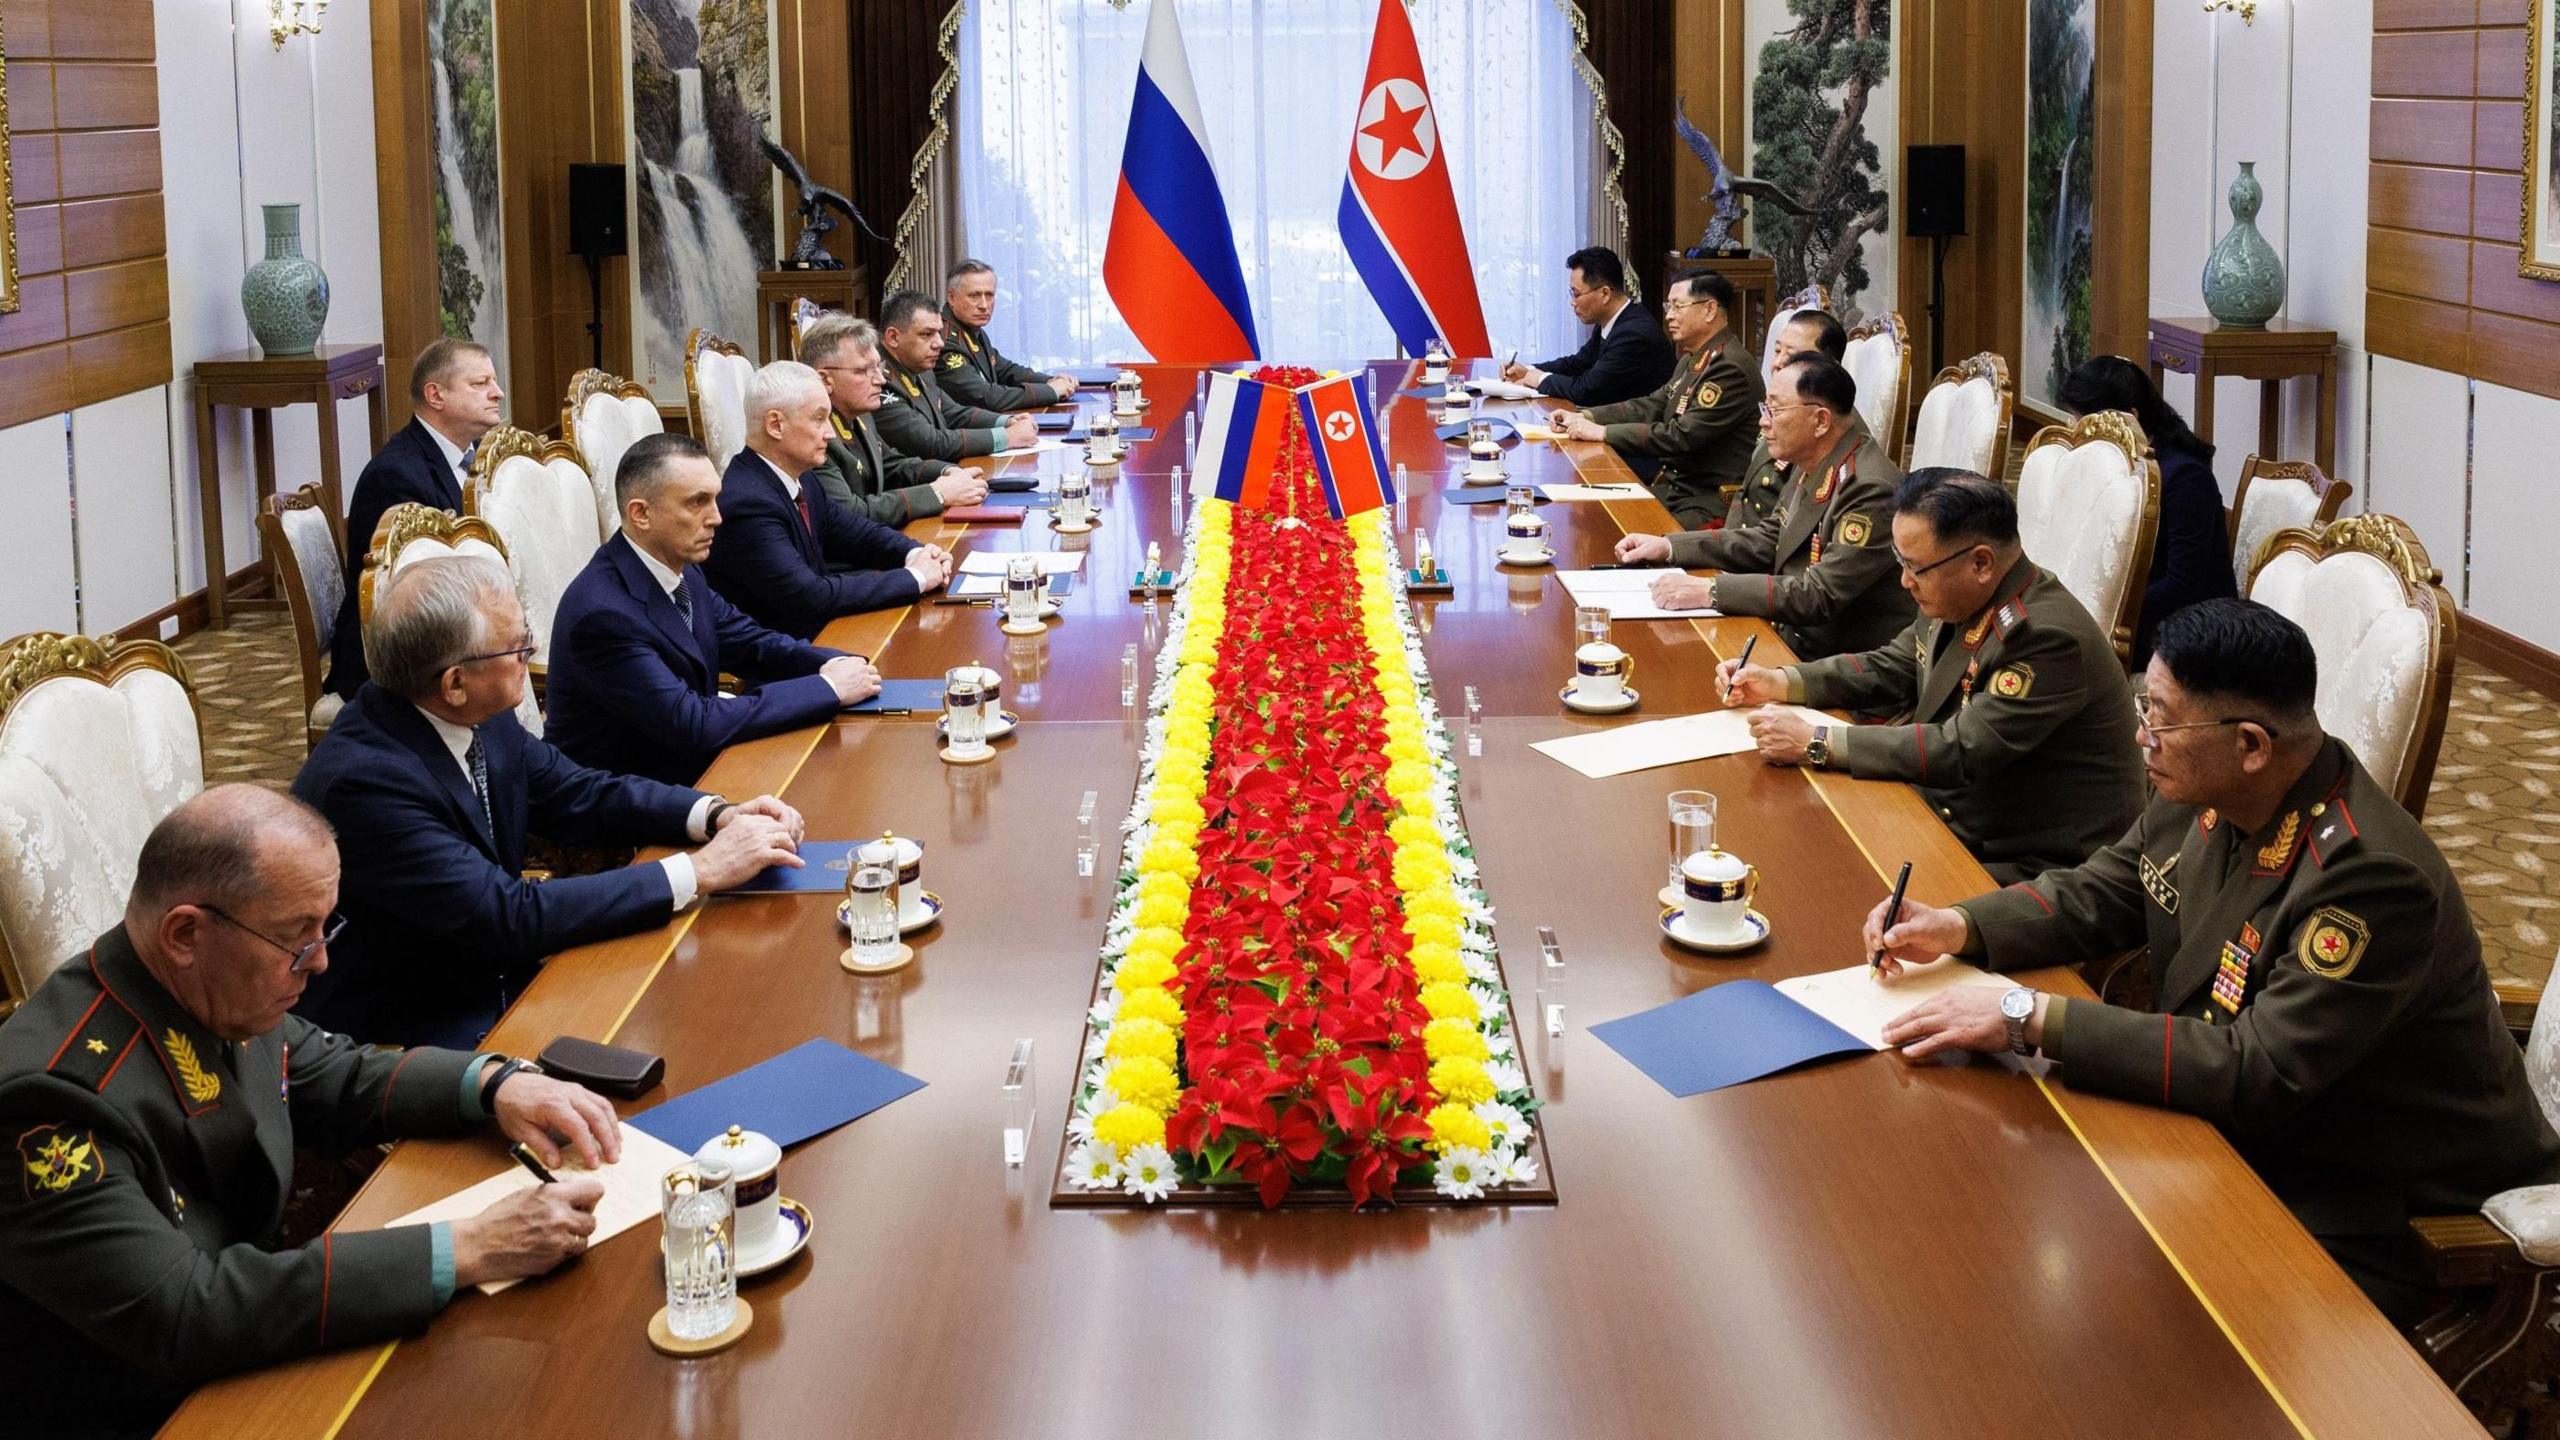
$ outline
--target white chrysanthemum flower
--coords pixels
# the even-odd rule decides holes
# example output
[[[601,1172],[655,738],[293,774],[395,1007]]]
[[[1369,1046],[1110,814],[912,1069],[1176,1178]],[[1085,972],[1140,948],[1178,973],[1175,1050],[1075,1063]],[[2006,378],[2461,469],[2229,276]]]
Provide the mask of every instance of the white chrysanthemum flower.
[[[1146,1144],[1134,1148],[1125,1162],[1120,1165],[1121,1182],[1128,1191],[1151,1203],[1168,1198],[1178,1186],[1179,1179],[1169,1152],[1162,1144]]]
[[[1528,1082],[1525,1072],[1515,1059],[1498,1059],[1488,1063],[1486,1067],[1487,1076],[1498,1092],[1506,1093],[1527,1088]]]
[[[1486,1124],[1496,1151],[1505,1151],[1516,1148],[1528,1139],[1528,1125],[1526,1119],[1518,1109],[1497,1101],[1486,1101],[1473,1106],[1473,1113]]]
[[[1458,1147],[1443,1154],[1436,1167],[1435,1188],[1439,1194],[1455,1199],[1481,1199],[1488,1181],[1497,1181],[1493,1165],[1481,1151]]]
[[[1066,1175],[1071,1183],[1085,1189],[1105,1189],[1117,1187],[1122,1182],[1123,1166],[1113,1145],[1089,1139],[1071,1151]]]
[[[1538,1162],[1525,1148],[1501,1161],[1500,1183],[1518,1185],[1532,1184],[1538,1179]]]
[[[1486,1036],[1488,1049],[1492,1057],[1502,1060],[1508,1060],[1516,1054],[1516,1041],[1508,1026],[1502,1026]]]
[[[1091,1141],[1094,1131],[1094,1118],[1098,1110],[1081,1106],[1071,1114],[1066,1128],[1071,1141]]]

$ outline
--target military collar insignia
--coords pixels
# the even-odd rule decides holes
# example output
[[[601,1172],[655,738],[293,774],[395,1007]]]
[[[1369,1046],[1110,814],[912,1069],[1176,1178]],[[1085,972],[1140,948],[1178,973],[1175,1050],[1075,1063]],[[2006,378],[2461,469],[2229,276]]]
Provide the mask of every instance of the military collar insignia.
[[[1832,467],[1824,473],[1822,480],[1813,492],[1812,498],[1815,504],[1828,504],[1843,475],[1851,469],[1845,461],[1842,465]]]
[[[1978,649],[1989,634],[1992,622],[1992,613],[1986,609],[1963,633],[1962,642],[1966,649]]]
[[[2210,835],[2216,827],[2219,821],[2218,812],[2209,806],[2201,812],[2198,819],[2200,833]]]
[[[2281,875],[2290,868],[2298,854],[2297,841],[2301,833],[2302,811],[2287,811],[2281,818],[2273,835],[2257,852],[2255,873],[2261,876]]]
[[[198,1056],[192,1041],[186,1033],[174,1026],[167,1029],[163,1037],[175,1080],[187,1100],[198,1106],[209,1106],[219,1099],[222,1087],[219,1077],[212,1073]]]
[[[910,398],[920,398],[921,391],[916,381],[907,375],[902,373],[898,377],[900,385]]]
[[[855,432],[841,415],[830,412],[830,421],[838,438],[848,442],[855,438]]]
[[[2370,939],[2369,927],[2355,914],[2335,906],[2324,906],[2315,911],[2302,928],[2296,951],[2297,958],[2307,971],[2324,979],[2343,980],[2353,972]]]

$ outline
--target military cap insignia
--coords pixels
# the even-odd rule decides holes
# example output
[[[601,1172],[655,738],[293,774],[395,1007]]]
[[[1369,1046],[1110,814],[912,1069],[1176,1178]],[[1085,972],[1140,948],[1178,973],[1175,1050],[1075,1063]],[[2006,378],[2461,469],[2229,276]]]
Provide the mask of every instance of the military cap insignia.
[[[1853,513],[1843,517],[1838,527],[1839,538],[1844,543],[1858,547],[1867,545],[1871,529],[1869,517],[1862,513]]]
[[[165,1031],[166,1046],[180,1083],[189,1099],[200,1106],[218,1099],[221,1089],[219,1078],[206,1069],[199,1059],[189,1038],[182,1032],[173,1027]]]
[[[18,1138],[18,1149],[23,1168],[22,1185],[27,1198],[64,1192],[84,1180],[94,1184],[103,1179],[104,1162],[97,1154],[92,1132],[47,1124],[27,1131]]]
[[[2315,912],[2303,928],[2297,947],[2297,958],[2306,970],[2319,977],[2335,980],[2344,979],[2353,971],[2370,939],[2369,929],[2361,919],[2342,909],[2326,905]]]
[[[2021,699],[2029,694],[2033,681],[2032,666],[2021,663],[2003,667],[1994,673],[1990,687],[1993,694],[2005,699]]]

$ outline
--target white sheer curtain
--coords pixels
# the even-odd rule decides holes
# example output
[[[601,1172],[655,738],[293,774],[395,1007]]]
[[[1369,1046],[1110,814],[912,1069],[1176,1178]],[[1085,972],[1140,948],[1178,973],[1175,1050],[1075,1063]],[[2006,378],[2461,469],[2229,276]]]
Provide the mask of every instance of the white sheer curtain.
[[[962,27],[956,143],[967,244],[999,273],[998,344],[1035,366],[1130,357],[1141,353],[1103,286],[1101,266],[1149,0],[1116,9],[1106,0],[972,0]],[[1394,335],[1351,266],[1334,220],[1376,17],[1376,0],[1181,0],[1181,25],[1266,359],[1326,367],[1395,354]],[[1581,342],[1565,299],[1563,257],[1586,242],[1594,126],[1591,97],[1572,67],[1573,35],[1554,0],[1424,0],[1411,10],[1490,333],[1498,351],[1517,344],[1528,359],[1569,352]]]

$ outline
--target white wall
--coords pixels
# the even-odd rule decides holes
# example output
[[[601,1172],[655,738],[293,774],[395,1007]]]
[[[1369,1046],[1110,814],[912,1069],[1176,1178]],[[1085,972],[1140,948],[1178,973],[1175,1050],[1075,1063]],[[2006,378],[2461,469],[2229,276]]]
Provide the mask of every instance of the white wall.
[[[0,636],[41,628],[105,633],[132,623],[204,585],[191,371],[196,360],[251,344],[237,292],[246,267],[264,255],[262,203],[300,203],[305,249],[330,275],[333,303],[323,343],[378,343],[382,334],[368,6],[334,4],[320,36],[295,38],[278,53],[267,40],[262,0],[159,0],[155,12],[175,383],[0,432],[0,468],[15,532],[11,564],[0,568]],[[248,419],[228,410],[219,419],[227,565],[237,571],[256,554]],[[318,477],[316,415],[305,406],[276,412],[277,485],[287,491]],[[361,404],[341,407],[342,485],[350,489],[371,448]]]

